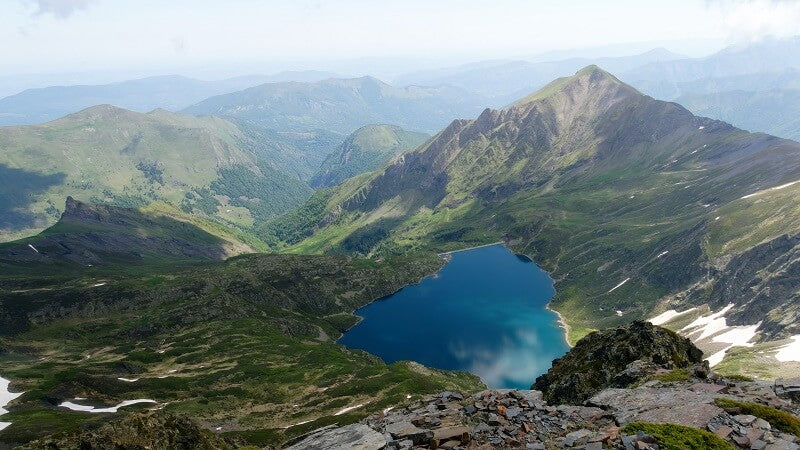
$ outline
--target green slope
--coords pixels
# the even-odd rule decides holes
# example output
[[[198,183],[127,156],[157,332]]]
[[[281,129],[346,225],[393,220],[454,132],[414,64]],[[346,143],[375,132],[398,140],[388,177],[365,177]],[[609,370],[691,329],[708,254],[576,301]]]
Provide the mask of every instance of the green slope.
[[[696,114],[720,119],[747,130],[764,132],[789,139],[800,140],[800,90],[778,89],[756,91],[727,91],[704,94],[686,94],[679,97],[675,100],[685,106]]]
[[[7,240],[29,234],[50,225],[58,218],[64,198],[71,196],[82,201],[110,203],[123,206],[140,206],[156,201],[162,201],[181,208],[186,212],[245,229],[252,227],[254,223],[287,211],[307,198],[312,191],[304,182],[284,172],[271,161],[270,147],[229,121],[211,117],[197,118],[157,110],[144,115],[107,105],[100,105],[43,125],[0,128],[0,182],[9,188],[0,195],[0,210],[4,211],[0,224],[0,239]]]
[[[301,209],[306,214],[284,217],[273,221],[291,229],[281,234],[293,252],[351,252],[390,254],[416,249],[446,250],[503,240],[515,250],[530,256],[554,276],[557,292],[553,306],[565,315],[571,327],[570,340],[574,341],[588,331],[644,318],[669,306],[681,308],[707,303],[717,310],[725,306],[724,297],[679,294],[693,286],[721,283],[731,257],[787,234],[798,234],[784,213],[772,219],[781,223],[770,228],[758,222],[728,238],[715,231],[717,217],[727,214],[727,208],[758,208],[758,203],[738,203],[745,195],[800,179],[800,144],[764,135],[746,133],[720,121],[696,117],[681,106],[648,98],[597,67],[589,67],[501,111],[487,110],[473,121],[456,121],[424,145],[375,172],[351,179]],[[797,332],[797,326],[758,308],[757,303],[741,301],[728,315],[728,325],[751,325],[763,319],[761,339],[773,339]],[[777,311],[793,311],[797,293],[770,300]],[[767,259],[745,255],[754,267],[769,270]],[[773,291],[788,278],[771,277]],[[727,246],[720,238],[737,242]]]
[[[473,392],[485,387],[474,375],[429,369],[408,361],[388,365],[366,352],[347,349],[334,343],[341,332],[356,322],[353,310],[438,270],[444,261],[432,253],[414,253],[377,260],[345,256],[243,255],[220,262],[170,261],[166,264],[87,266],[22,265],[10,260],[0,272],[0,308],[4,322],[0,330],[0,365],[3,377],[12,380],[11,390],[26,392],[10,405],[2,420],[13,423],[0,432],[0,446],[13,446],[53,433],[91,427],[106,421],[110,415],[70,411],[55,406],[65,401],[111,406],[124,400],[151,398],[166,412],[188,416],[238,442],[274,446],[289,438],[330,423],[348,424],[384,408],[445,389]],[[120,409],[119,415],[153,406],[137,405]],[[82,243],[81,232],[70,243],[75,251]]]
[[[471,116],[479,111],[484,102],[482,98],[461,89],[446,86],[436,87],[409,86],[404,88],[396,88],[371,77],[351,79],[331,79],[313,83],[269,83],[228,94],[212,97],[187,108],[182,112],[198,115],[215,115],[250,120],[271,129],[286,131],[299,131],[322,129],[348,134],[364,125],[378,123],[392,123],[407,129],[429,132],[437,131],[455,117]]]
[[[360,128],[347,137],[325,160],[310,182],[311,186],[316,188],[334,186],[349,178],[365,172],[369,172],[379,168],[390,159],[405,150],[413,148],[421,144],[431,136],[426,134],[407,131],[397,126],[381,124],[382,125],[368,125]]]

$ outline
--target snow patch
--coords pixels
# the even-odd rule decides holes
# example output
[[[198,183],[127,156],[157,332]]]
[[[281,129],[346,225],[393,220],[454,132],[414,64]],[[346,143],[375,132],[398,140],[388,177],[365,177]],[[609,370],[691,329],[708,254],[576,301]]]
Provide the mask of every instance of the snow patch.
[[[608,293],[610,293],[627,283],[630,279],[631,278],[627,278],[621,282],[617,285],[608,291]]]
[[[28,244],[28,247],[32,249],[32,250],[38,254],[40,253],[32,244]]]
[[[796,181],[792,182],[760,191],[741,197],[741,199],[745,199],[753,197],[762,194],[766,192],[780,190],[794,185],[800,183],[800,179]]]
[[[616,315],[621,317],[623,314],[624,313],[620,310],[617,310],[615,311]]]
[[[701,340],[707,337],[709,337],[727,328],[726,321],[724,314],[732,308],[735,304],[731,303],[717,313],[713,313],[707,316],[701,316],[685,327],[680,331],[688,331],[687,335],[691,336],[700,332],[699,336],[694,337],[693,340]]]
[[[781,347],[775,355],[775,358],[779,361],[784,362],[795,361],[800,362],[800,335],[795,335],[790,338],[794,341],[782,347]]]
[[[136,404],[145,403],[158,403],[154,400],[150,399],[136,399],[134,400],[127,400],[111,407],[100,408],[88,405],[83,405],[67,401],[63,402],[58,405],[60,407],[64,407],[70,410],[75,411],[94,413],[116,413],[119,408]]]
[[[283,429],[287,429],[293,427],[301,425],[308,423],[309,423],[313,420],[305,420],[300,422],[299,422],[289,425],[282,427]],[[217,427],[217,431],[221,430],[221,427]]]
[[[679,312],[675,310],[669,310],[662,313],[648,320],[651,323],[655,325],[661,325],[668,322],[674,318],[683,315],[696,309],[695,307]]]
[[[360,408],[364,406],[364,404],[358,404],[356,405],[344,408],[334,413],[334,416],[338,416],[346,413],[353,410]]]
[[[117,377],[118,380],[130,383],[136,382],[140,379],[138,378],[131,378]]]
[[[4,407],[13,400],[23,394],[23,392],[15,393],[10,392],[8,388],[9,388],[10,381],[1,377],[0,378],[0,416],[8,412]],[[0,430],[1,430],[12,424],[9,422],[0,422]]]
[[[103,286],[107,284],[106,282],[100,282],[102,283],[98,283],[91,286],[92,288],[97,287]]]
[[[669,251],[664,251],[662,252],[657,255],[657,258],[661,258],[662,257],[669,253]]]
[[[711,342],[728,344],[723,349],[718,351],[707,358],[711,367],[720,363],[724,358],[728,351],[734,347],[750,347],[754,345],[751,341],[755,338],[756,333],[762,322],[753,325],[741,326],[728,326],[724,315],[735,305],[731,303],[718,312],[699,317],[680,331],[696,342],[701,341],[707,338],[711,338]]]

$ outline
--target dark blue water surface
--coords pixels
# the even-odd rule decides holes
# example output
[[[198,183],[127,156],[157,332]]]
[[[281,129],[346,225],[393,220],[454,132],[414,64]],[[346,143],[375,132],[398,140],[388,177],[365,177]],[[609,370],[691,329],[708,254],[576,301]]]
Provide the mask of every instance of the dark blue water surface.
[[[559,325],[557,315],[545,307],[554,294],[552,281],[546,273],[526,257],[515,255],[502,245],[496,245],[453,253],[452,258],[438,274],[364,307],[355,312],[364,319],[344,335],[339,342],[346,346],[365,350],[380,357],[388,363],[403,360],[414,360],[431,367],[452,370],[465,370],[480,376],[491,388],[517,388],[528,389],[536,377],[548,370],[553,359],[562,356],[568,349],[563,330]]]

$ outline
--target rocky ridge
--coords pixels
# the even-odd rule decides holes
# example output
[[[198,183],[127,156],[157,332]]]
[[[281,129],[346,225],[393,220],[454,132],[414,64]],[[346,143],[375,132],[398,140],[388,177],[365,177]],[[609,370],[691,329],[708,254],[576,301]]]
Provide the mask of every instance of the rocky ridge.
[[[396,408],[388,408],[356,424],[340,427],[331,426],[311,433],[288,448],[296,449],[358,448],[369,449],[451,448],[464,449],[524,448],[532,449],[571,448],[677,449],[692,448],[800,449],[800,405],[796,404],[800,381],[765,382],[728,379],[710,371],[701,351],[687,339],[659,326],[637,321],[627,326],[590,333],[562,358],[555,360],[550,370],[538,378],[533,387],[543,390],[486,390],[470,395],[448,391]]]
[[[800,411],[798,405],[776,395],[773,384],[762,382],[738,382],[713,376],[708,379],[694,379],[684,382],[666,382],[652,380],[639,387],[628,389],[608,388],[582,405],[551,405],[544,401],[541,391],[531,390],[487,390],[468,396],[457,392],[443,392],[399,408],[374,414],[361,423],[340,427],[330,427],[316,431],[288,448],[295,449],[351,448],[374,449],[446,448],[465,449],[518,448],[536,449],[557,448],[599,449],[603,448],[652,449],[662,448],[654,437],[646,434],[626,432],[625,425],[636,422],[669,423],[707,430],[737,448],[758,449],[800,449],[800,437],[782,431],[767,420],[742,413],[734,408],[725,409],[714,404],[717,397],[764,404],[796,414]]]

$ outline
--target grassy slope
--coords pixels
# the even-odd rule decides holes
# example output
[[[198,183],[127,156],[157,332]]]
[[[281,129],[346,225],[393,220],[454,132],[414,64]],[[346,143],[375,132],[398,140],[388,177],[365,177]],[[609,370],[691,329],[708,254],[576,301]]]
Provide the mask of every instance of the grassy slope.
[[[269,83],[228,94],[212,97],[187,108],[183,112],[196,115],[205,114],[216,115],[254,121],[270,129],[299,131],[322,129],[348,134],[364,125],[378,123],[392,123],[407,129],[430,132],[439,129],[455,117],[470,116],[480,111],[484,104],[483,99],[462,89],[445,86],[437,87],[410,86],[397,89],[370,76],[352,79],[330,79],[312,83]]]
[[[100,105],[43,125],[0,128],[0,145],[5,150],[0,157],[0,177],[11,191],[0,195],[0,208],[8,212],[5,220],[0,220],[0,236],[4,241],[30,234],[54,222],[60,213],[64,198],[69,195],[83,201],[108,202],[124,206],[141,206],[154,201],[161,201],[180,206],[188,212],[241,228],[250,228],[254,222],[288,210],[307,198],[312,191],[304,183],[275,169],[259,149],[251,148],[253,139],[231,122],[213,117],[195,118],[158,110],[144,115],[106,105]]]
[[[291,251],[302,253],[350,251],[354,240],[369,252],[389,254],[419,248],[439,251],[504,240],[516,251],[529,255],[554,276],[557,292],[552,306],[565,315],[571,328],[569,339],[573,343],[592,329],[603,328],[649,316],[664,296],[684,289],[705,274],[704,264],[784,233],[795,233],[793,207],[779,199],[771,206],[738,198],[761,189],[800,179],[796,145],[768,137],[751,135],[715,121],[693,117],[677,106],[642,97],[612,77],[604,77],[605,88],[588,91],[600,97],[610,85],[609,99],[630,98],[631,106],[584,117],[588,107],[578,108],[572,104],[581,85],[561,79],[507,111],[485,113],[475,121],[453,125],[420,149],[409,153],[392,167],[351,180],[336,188],[316,216],[295,222],[302,232],[287,239]],[[444,191],[413,186],[422,182],[435,183],[435,176],[425,177],[429,170],[446,165]],[[557,130],[552,152],[539,144],[548,130]],[[513,119],[487,131],[481,126],[495,127],[492,120],[505,114]],[[637,120],[639,113],[651,122],[632,127],[625,120]],[[594,71],[577,74],[579,84],[586,78]],[[637,133],[645,133],[643,143],[637,143]],[[287,215],[281,225],[293,227]],[[650,136],[662,134],[661,140],[649,141]],[[617,141],[605,137],[608,133],[616,133]],[[531,104],[535,114],[524,108]]]
[[[337,185],[346,179],[360,174],[378,169],[390,159],[404,150],[418,146],[430,137],[426,134],[407,131],[392,125],[367,125],[355,131],[330,155],[324,161],[310,183],[312,187],[328,187]]]
[[[254,443],[275,443],[328,423],[348,423],[387,406],[403,402],[407,396],[447,389],[476,390],[482,385],[473,375],[433,371],[412,363],[385,364],[373,356],[336,345],[333,340],[356,319],[349,314],[359,306],[429,274],[443,263],[433,254],[414,254],[377,261],[337,256],[247,255],[220,263],[170,264],[171,268],[87,268],[32,277],[28,274],[0,276],[0,308],[40,319],[21,334],[0,337],[0,365],[15,390],[26,391],[3,419],[14,423],[0,433],[0,443],[18,443],[56,431],[85,426],[99,420],[96,416],[54,408],[49,402],[81,397],[108,404],[131,398],[154,398],[170,412],[185,413],[207,425]],[[335,417],[334,412],[363,402],[366,406]],[[116,378],[141,378],[132,384]],[[308,424],[282,428],[308,419]],[[90,287],[105,279],[107,286]]]

